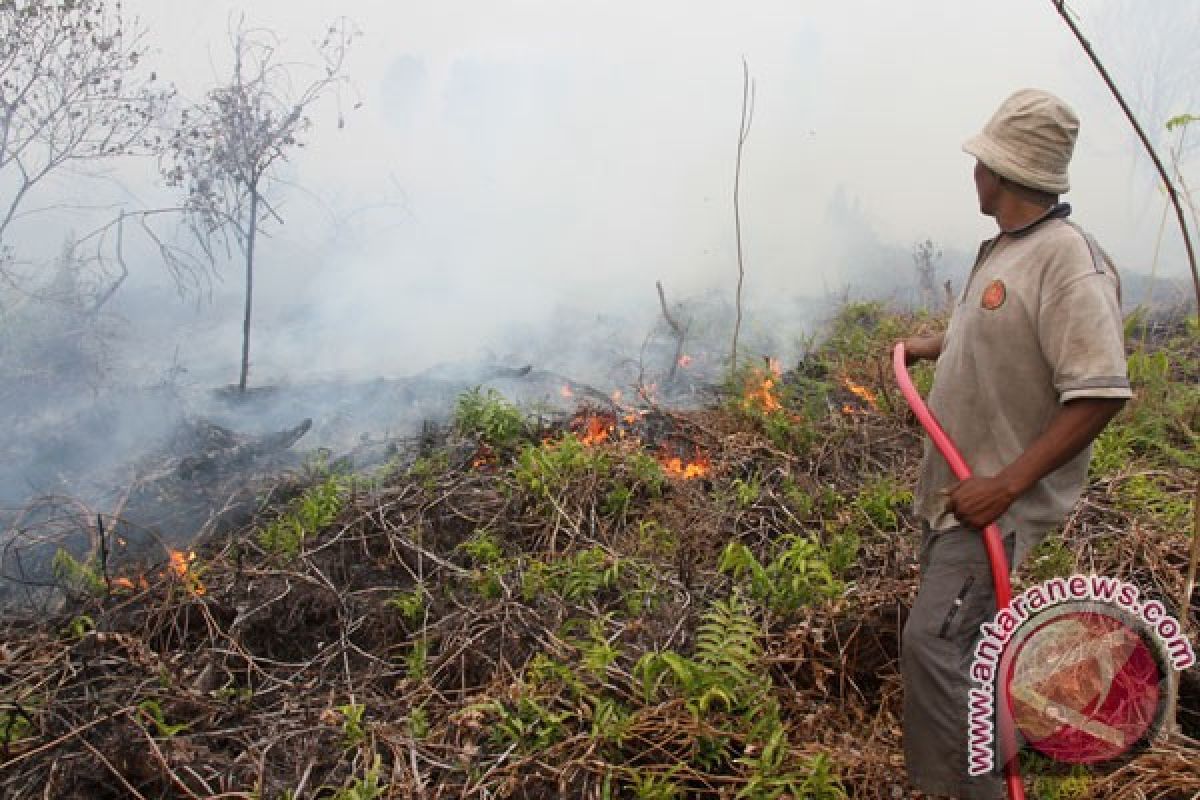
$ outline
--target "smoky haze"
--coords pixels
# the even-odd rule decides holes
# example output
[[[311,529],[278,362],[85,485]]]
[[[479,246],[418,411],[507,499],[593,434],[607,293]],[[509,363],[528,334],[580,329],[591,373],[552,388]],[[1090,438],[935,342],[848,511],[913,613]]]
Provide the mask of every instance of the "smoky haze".
[[[885,2],[720,4],[682,2],[338,3],[362,32],[348,62],[358,91],[341,99],[347,126],[338,130],[333,102],[315,111],[310,146],[288,165],[283,227],[274,226],[260,253],[254,373],[261,382],[299,373],[374,374],[410,371],[497,347],[506,331],[554,316],[559,310],[653,314],[655,278],[678,296],[732,287],[735,273],[730,194],[744,54],[756,83],[755,117],[743,167],[743,231],[750,293],[766,298],[823,295],[907,281],[912,243],[930,237],[945,250],[944,269],[956,274],[992,225],[975,212],[970,160],[959,148],[1010,90],[1027,84],[1051,89],[1077,106],[1084,121],[1069,193],[1077,214],[1128,271],[1149,271],[1163,203],[1117,108],[1048,2],[965,3],[949,0],[912,6]],[[1186,34],[1200,24],[1200,7],[1184,0],[1151,4],[1112,0],[1080,4],[1081,21],[1165,149],[1165,118],[1194,109],[1199,62]],[[238,19],[277,31],[288,58],[301,61],[329,18],[328,3],[128,3],[146,28],[160,74],[197,98],[228,65],[228,30]],[[200,313],[179,309],[192,322],[159,339],[188,363],[224,364],[237,349],[240,276],[231,264]],[[1178,235],[1168,229],[1157,272],[1177,278],[1185,274]],[[150,185],[121,176],[143,202],[156,195]],[[148,284],[162,279],[149,257],[136,276]]]
[[[727,345],[736,266],[731,197],[744,56],[755,82],[754,116],[741,174],[749,349],[790,359],[843,296],[914,297],[913,245],[928,238],[942,250],[940,278],[960,281],[992,221],[977,214],[969,157],[959,150],[1009,92],[1028,85],[1053,90],[1075,106],[1083,121],[1067,200],[1125,270],[1178,281],[1187,276],[1179,235],[1169,224],[1154,262],[1165,202],[1119,110],[1047,0],[805,3],[787,2],[382,2],[349,0],[335,4],[361,30],[347,61],[354,87],[314,109],[307,145],[285,165],[275,192],[284,225],[269,224],[258,251],[250,385],[350,383],[417,374],[485,380],[488,368],[529,366],[613,391],[638,378],[638,359],[665,346],[655,280],[694,322],[693,337],[715,376]],[[315,417],[310,443],[343,443],[355,430],[392,430],[431,411],[426,405],[384,420],[386,397],[358,414],[343,393],[322,409],[315,393],[248,413],[212,403],[209,390],[236,380],[243,278],[236,259],[218,265],[211,286],[179,296],[152,248],[130,244],[131,277],[114,300],[102,371],[34,428],[43,432],[91,413],[106,421],[94,438],[62,444],[80,463],[123,464],[186,418],[201,415],[260,432]],[[1200,58],[1194,46],[1200,6],[1192,0],[1076,2],[1082,25],[1164,152],[1177,141],[1163,129],[1169,116],[1200,111]],[[336,6],[314,0],[125,1],[125,11],[141,20],[153,71],[195,101],[228,72],[231,28],[239,22],[277,32],[283,57],[301,71]],[[57,210],[31,218],[11,241],[31,268],[53,257],[68,233],[85,231],[111,210],[171,204],[154,163],[143,160],[97,175],[62,175],[37,202]],[[53,478],[58,451],[31,444],[29,458],[47,464],[31,476],[20,458],[5,477],[7,501],[35,491],[83,489]],[[1196,175],[1195,154],[1185,141],[1180,157],[1184,177]]]
[[[744,54],[756,81],[755,117],[743,170],[743,219],[749,291],[762,298],[818,296],[907,282],[912,243],[929,237],[944,248],[944,269],[956,275],[992,224],[975,212],[970,160],[959,148],[1010,90],[1027,85],[1049,88],[1075,104],[1084,120],[1068,200],[1126,270],[1149,272],[1163,204],[1119,111],[1048,2],[966,3],[951,1],[920,3],[611,3],[571,2],[338,4],[363,32],[349,62],[363,105],[337,130],[333,108],[316,114],[311,146],[291,167],[287,222],[263,248],[255,371],[260,380],[302,372],[379,374],[411,370],[496,347],[515,322],[525,328],[566,308],[579,312],[654,313],[654,278],[678,296],[732,288],[735,271],[730,193]],[[1080,20],[1164,148],[1166,117],[1195,109],[1198,59],[1186,33],[1200,25],[1200,6],[1184,1],[1149,4],[1128,1],[1079,3]],[[327,20],[329,5],[316,2],[133,3],[162,54],[163,72],[194,96],[224,64],[228,26],[236,16],[278,31],[297,59]],[[202,320],[228,322],[186,339],[188,359],[236,352],[237,299],[230,295],[206,309]],[[1178,235],[1168,229],[1157,272],[1178,278],[1185,274]],[[236,296],[237,271],[228,269],[224,289]]]

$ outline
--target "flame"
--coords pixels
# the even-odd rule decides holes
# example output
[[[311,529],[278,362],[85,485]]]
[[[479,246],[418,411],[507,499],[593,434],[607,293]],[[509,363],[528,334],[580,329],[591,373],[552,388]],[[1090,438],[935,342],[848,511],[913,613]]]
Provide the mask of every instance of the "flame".
[[[588,446],[592,446],[608,441],[615,430],[615,422],[600,415],[588,415],[581,420],[579,435],[581,443]]]
[[[191,563],[195,561],[197,555],[191,551],[185,551],[170,549],[168,571],[184,582],[192,593],[199,596],[206,594],[206,588],[195,573],[191,572]]]
[[[562,398],[569,399],[574,397],[574,393],[569,384],[565,384],[560,387],[559,393]]]
[[[682,368],[686,368],[690,367],[693,362],[693,358],[691,356],[684,354],[679,357],[678,362],[678,366]]]
[[[685,480],[690,480],[708,476],[711,472],[711,462],[707,456],[697,451],[693,460],[688,462],[677,456],[659,455],[658,461],[668,475]]]
[[[133,591],[139,589],[144,589],[148,588],[148,582],[144,576],[139,576],[136,582],[130,578],[126,577],[117,577],[112,580],[113,587],[124,590]]]
[[[751,383],[745,392],[744,402],[747,407],[758,406],[765,413],[772,413],[780,410],[782,405],[774,393],[775,379],[771,377],[763,376],[758,384]]]
[[[854,382],[847,376],[843,376],[841,380],[844,386],[851,392],[861,399],[873,410],[877,410],[878,408],[876,395],[868,388]],[[843,409],[844,413],[852,413],[853,409],[847,411],[849,404],[844,404]]]

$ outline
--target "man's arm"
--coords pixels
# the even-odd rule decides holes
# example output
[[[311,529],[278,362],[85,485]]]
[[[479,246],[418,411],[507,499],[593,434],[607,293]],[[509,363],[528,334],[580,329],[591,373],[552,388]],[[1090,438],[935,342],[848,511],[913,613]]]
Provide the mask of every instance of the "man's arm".
[[[942,352],[944,344],[944,333],[939,333],[935,335],[910,337],[902,340],[905,348],[906,364],[910,365],[921,360],[936,360]]]
[[[1058,411],[1038,438],[1015,460],[993,477],[972,477],[948,489],[947,509],[962,522],[975,528],[982,528],[1002,515],[1016,499],[1029,490],[1040,480],[1070,460],[1094,440],[1125,403],[1123,398],[1080,398],[1066,402]]]

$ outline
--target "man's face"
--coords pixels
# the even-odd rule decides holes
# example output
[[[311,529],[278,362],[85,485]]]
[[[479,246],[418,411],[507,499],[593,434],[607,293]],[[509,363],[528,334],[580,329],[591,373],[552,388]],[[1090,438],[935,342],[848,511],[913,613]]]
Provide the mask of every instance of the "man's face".
[[[995,216],[997,209],[997,203],[1001,188],[1001,180],[999,176],[977,159],[974,170],[974,179],[981,213],[990,216]]]

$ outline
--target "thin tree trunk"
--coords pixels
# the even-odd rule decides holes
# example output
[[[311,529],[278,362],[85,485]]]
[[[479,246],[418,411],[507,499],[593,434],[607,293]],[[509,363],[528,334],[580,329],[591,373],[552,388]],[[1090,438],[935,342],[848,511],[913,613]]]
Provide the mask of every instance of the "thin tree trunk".
[[[753,83],[750,79],[746,60],[743,56],[743,92],[735,168],[735,178],[733,196],[738,277],[735,299],[736,319],[732,339],[730,372],[735,374],[737,366],[738,343],[742,318],[742,297],[744,278],[744,269],[741,227],[740,202],[740,182],[743,148],[749,132],[753,114]]]
[[[241,367],[239,385],[239,391],[244,393],[247,387],[252,307],[253,275],[259,196],[255,185],[251,185],[251,198],[246,248],[246,282]]]

